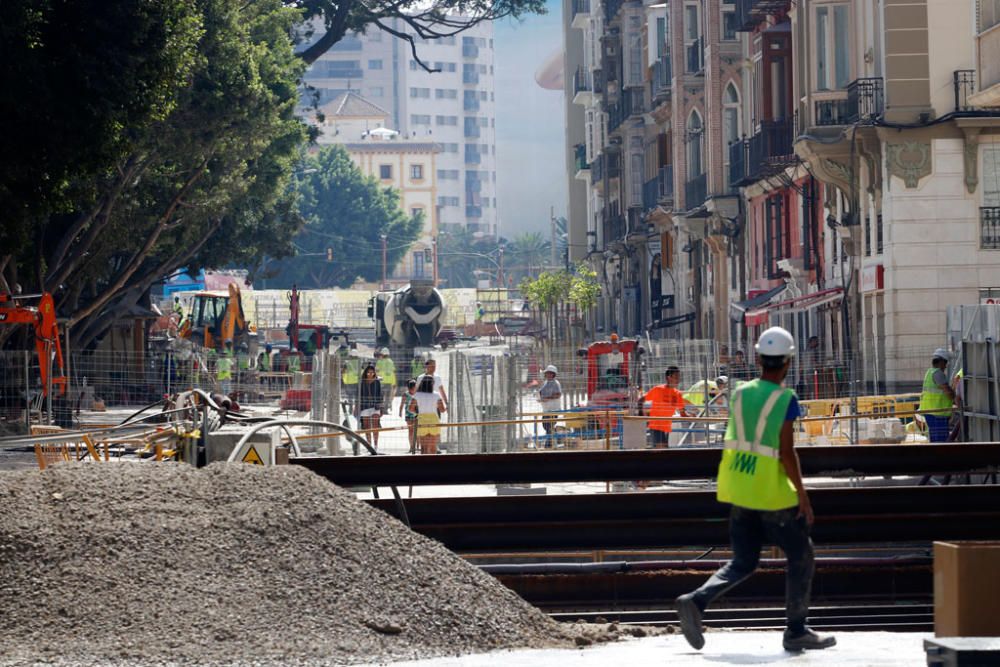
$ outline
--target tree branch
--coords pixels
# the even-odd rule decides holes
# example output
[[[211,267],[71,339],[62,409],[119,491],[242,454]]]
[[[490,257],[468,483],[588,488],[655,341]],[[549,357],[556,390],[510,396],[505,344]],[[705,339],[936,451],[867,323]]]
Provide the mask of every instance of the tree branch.
[[[332,17],[326,21],[326,31],[317,42],[297,54],[305,63],[311,65],[322,55],[343,38],[346,32],[350,13],[355,4],[355,0],[340,0],[337,5]],[[327,3],[327,7],[331,7],[332,3]]]

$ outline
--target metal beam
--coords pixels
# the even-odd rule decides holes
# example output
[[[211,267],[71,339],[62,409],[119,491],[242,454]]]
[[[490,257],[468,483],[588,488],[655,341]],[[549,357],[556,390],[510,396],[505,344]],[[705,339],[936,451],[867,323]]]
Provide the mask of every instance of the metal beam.
[[[655,549],[688,546],[714,546],[728,544],[727,506],[717,503],[713,492],[679,492],[500,497],[411,499],[405,502],[412,528],[458,552],[487,552],[588,549]],[[811,534],[822,544],[864,544],[898,542],[928,543],[942,539],[1000,539],[1000,486],[924,487],[816,489],[809,492],[817,518]],[[392,515],[396,504],[386,501],[368,502]]]
[[[722,450],[716,447],[668,450],[567,451],[503,454],[482,454],[430,456],[326,457],[294,458],[291,463],[304,466],[335,483],[344,486],[434,485],[584,482],[592,481],[709,479],[716,476]],[[1000,443],[969,444],[810,446],[797,448],[805,476],[854,475],[909,475],[942,474],[1000,470]]]

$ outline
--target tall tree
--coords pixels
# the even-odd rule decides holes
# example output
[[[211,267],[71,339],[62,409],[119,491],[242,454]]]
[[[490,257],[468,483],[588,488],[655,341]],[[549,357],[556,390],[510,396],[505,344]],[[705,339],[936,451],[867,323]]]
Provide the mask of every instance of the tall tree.
[[[545,13],[545,0],[364,0],[285,0],[288,5],[301,9],[307,22],[302,35],[306,43],[300,53],[304,61],[311,64],[347,34],[376,30],[381,30],[408,43],[414,59],[427,71],[439,71],[422,60],[417,46],[419,41],[452,37],[480,23],[509,17],[518,18],[528,13]]]
[[[272,256],[291,253],[289,240],[300,223],[287,184],[305,138],[304,127],[294,114],[303,62],[294,54],[290,35],[299,15],[276,0],[186,0],[176,3],[189,12],[194,37],[171,28],[161,41],[163,50],[181,50],[179,73],[168,80],[162,93],[147,88],[148,77],[136,75],[130,95],[163,98],[141,121],[121,118],[114,151],[91,167],[72,162],[64,191],[83,193],[40,212],[33,221],[33,235],[7,267],[27,288],[57,292],[57,311],[70,319],[76,350],[96,340],[116,319],[140,301],[154,282],[182,267],[220,266],[266,252]],[[63,32],[46,32],[33,48],[58,51],[70,48],[61,42],[82,41],[92,21],[84,16],[76,27],[61,13],[74,4],[29,0],[43,16],[42,24],[63,26]],[[114,61],[113,53],[93,56],[92,69],[104,67],[125,77],[131,63]],[[124,10],[134,4],[155,5],[169,0],[134,3],[123,0],[107,2]],[[127,39],[132,54],[148,47]],[[75,105],[62,105],[62,116],[75,114]],[[59,60],[53,67],[70,65]],[[85,103],[96,91],[80,99]]]
[[[477,286],[477,271],[485,271],[494,275],[498,272],[499,264],[498,243],[491,238],[477,237],[465,227],[460,227],[439,233],[437,246],[439,275],[444,287],[453,288],[472,288]]]
[[[519,283],[522,278],[535,278],[544,266],[550,262],[551,244],[540,232],[527,232],[513,238],[507,248],[508,263],[510,274],[515,277],[515,283]]]
[[[380,280],[382,271],[382,235],[386,236],[387,257],[386,270],[388,275],[419,236],[423,225],[422,216],[409,216],[401,210],[398,191],[381,186],[373,177],[365,177],[340,145],[321,148],[315,157],[306,158],[301,171],[303,177],[298,186],[300,198],[300,213],[306,224],[293,242],[298,256],[279,262],[268,280],[269,284],[287,288],[293,286],[315,288],[348,287],[359,278],[371,282]]]

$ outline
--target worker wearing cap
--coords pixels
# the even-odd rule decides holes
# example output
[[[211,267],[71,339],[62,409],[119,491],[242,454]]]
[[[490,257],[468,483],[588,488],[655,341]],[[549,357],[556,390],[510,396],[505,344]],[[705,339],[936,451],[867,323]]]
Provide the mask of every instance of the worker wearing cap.
[[[648,405],[648,416],[662,418],[648,421],[648,427],[654,448],[665,448],[669,442],[669,436],[672,431],[672,419],[663,419],[669,417],[673,417],[678,413],[684,416],[688,416],[686,410],[691,404],[677,388],[681,381],[680,369],[676,366],[670,366],[666,369],[665,378],[665,383],[651,388],[643,397],[644,404]]]
[[[390,352],[387,347],[383,347],[378,353],[375,365],[376,371],[381,383],[385,396],[387,407],[383,412],[388,415],[388,408],[391,407],[397,382],[396,372],[396,368],[394,363],[390,356]]]
[[[561,385],[557,379],[558,371],[557,367],[551,364],[545,368],[543,373],[545,380],[538,391],[540,402],[544,413],[543,422],[543,427],[547,435],[551,435],[556,423],[556,414],[551,414],[559,411],[561,407]],[[546,447],[551,446],[551,441],[547,441]]]
[[[835,637],[816,634],[807,624],[810,591],[814,568],[813,546],[809,534],[813,519],[813,511],[802,481],[798,457],[794,449],[794,422],[800,415],[798,400],[793,390],[782,386],[795,352],[794,341],[789,331],[773,326],[761,335],[756,346],[762,371],[760,378],[742,384],[732,395],[724,448],[717,478],[717,497],[720,502],[731,504],[729,527],[733,558],[698,589],[677,598],[677,611],[685,638],[696,649],[703,648],[702,615],[710,602],[750,576],[758,566],[762,546],[766,543],[777,544],[787,557],[786,589],[787,624],[782,643],[786,650],[822,649],[835,645]]]
[[[949,432],[949,423],[956,394],[948,382],[947,369],[950,354],[945,348],[939,348],[932,354],[932,366],[925,372],[920,402],[918,410],[926,421],[928,428],[928,441],[933,442],[947,442]]]

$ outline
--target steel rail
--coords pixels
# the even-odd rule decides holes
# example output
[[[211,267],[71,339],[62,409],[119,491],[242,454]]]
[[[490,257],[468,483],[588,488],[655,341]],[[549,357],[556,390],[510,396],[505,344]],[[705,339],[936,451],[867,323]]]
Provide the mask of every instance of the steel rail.
[[[291,463],[304,466],[335,483],[344,486],[399,486],[519,483],[599,482],[642,479],[659,480],[709,479],[716,476],[721,454],[719,447],[657,450],[571,451],[495,454],[453,454],[432,457],[408,456],[292,458]],[[971,472],[995,472],[1000,470],[1000,443],[810,446],[797,447],[804,476],[953,474]]]

